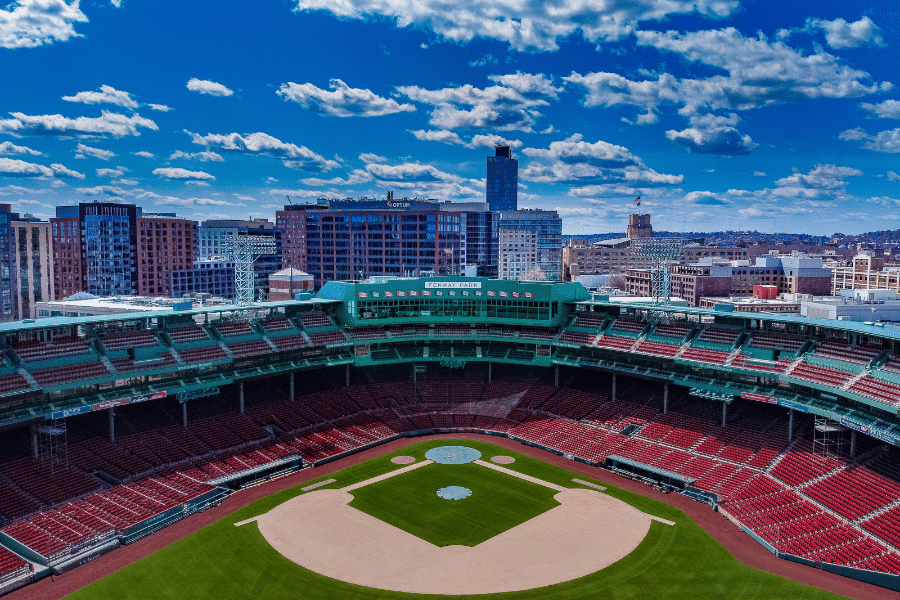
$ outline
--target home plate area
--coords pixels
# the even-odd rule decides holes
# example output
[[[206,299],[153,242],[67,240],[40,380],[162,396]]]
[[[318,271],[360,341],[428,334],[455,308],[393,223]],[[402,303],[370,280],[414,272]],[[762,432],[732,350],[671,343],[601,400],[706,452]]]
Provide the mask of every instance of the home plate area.
[[[463,446],[447,446],[430,450],[424,460],[342,489],[319,489],[296,497],[255,518],[260,531],[273,548],[290,560],[317,573],[346,582],[379,589],[426,594],[481,594],[525,590],[567,581],[598,571],[631,553],[644,538],[655,518],[595,489],[565,488],[479,459],[480,452]],[[354,499],[353,490],[396,483],[413,476],[424,478],[439,471],[440,465],[470,465],[445,467],[449,480],[457,468],[494,478],[516,477],[525,482],[517,485],[540,485],[551,490],[558,505],[472,546],[454,545],[438,546],[349,505]],[[478,487],[465,482],[465,488],[449,481],[426,492],[449,510],[465,510],[479,494]],[[461,498],[449,503],[435,495],[438,490],[448,487],[466,489],[469,495],[454,490]],[[402,511],[404,494],[396,494],[395,506]],[[517,480],[505,479],[514,487]]]

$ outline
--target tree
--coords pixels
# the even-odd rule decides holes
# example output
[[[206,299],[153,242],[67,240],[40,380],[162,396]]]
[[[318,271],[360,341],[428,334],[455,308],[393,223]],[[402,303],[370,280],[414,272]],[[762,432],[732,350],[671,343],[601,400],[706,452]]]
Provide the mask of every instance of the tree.
[[[547,281],[547,277],[543,271],[540,267],[535,266],[524,273],[520,280],[525,281]]]
[[[623,291],[627,291],[626,278],[620,273],[616,273],[618,274],[611,275],[607,282],[607,286],[618,289]]]

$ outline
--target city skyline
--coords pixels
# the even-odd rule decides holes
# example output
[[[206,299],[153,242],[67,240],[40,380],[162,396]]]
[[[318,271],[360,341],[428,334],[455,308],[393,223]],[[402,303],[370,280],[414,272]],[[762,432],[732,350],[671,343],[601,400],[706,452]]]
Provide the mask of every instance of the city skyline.
[[[177,4],[172,2],[20,0],[0,10],[0,63],[9,83],[0,97],[0,201],[47,219],[57,207],[95,200],[127,202],[196,219],[273,217],[289,195],[296,204],[319,198],[414,196],[459,201],[485,201],[485,159],[499,142],[510,146],[519,164],[519,207],[559,211],[567,235],[622,231],[637,195],[657,228],[676,232],[733,229],[821,234],[853,233],[900,228],[900,95],[892,78],[899,57],[900,15],[886,2],[805,3],[783,6],[770,3],[647,1],[609,9],[564,1],[552,11],[539,4],[495,19],[494,4],[476,2],[451,12],[432,2],[380,4],[359,0],[338,4],[305,0],[247,6],[234,2]]]

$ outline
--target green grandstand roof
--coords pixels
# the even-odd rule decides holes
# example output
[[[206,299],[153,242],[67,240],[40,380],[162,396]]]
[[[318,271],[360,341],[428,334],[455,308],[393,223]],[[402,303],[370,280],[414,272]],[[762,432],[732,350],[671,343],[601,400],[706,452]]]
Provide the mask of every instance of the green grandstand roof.
[[[0,334],[33,329],[41,329],[64,326],[125,321],[153,318],[253,310],[262,310],[286,307],[314,306],[325,304],[334,304],[339,301],[322,298],[314,297],[307,300],[294,300],[258,303],[247,305],[219,305],[181,310],[152,310],[137,312],[127,312],[105,315],[92,315],[77,317],[51,317],[29,320],[0,323]]]

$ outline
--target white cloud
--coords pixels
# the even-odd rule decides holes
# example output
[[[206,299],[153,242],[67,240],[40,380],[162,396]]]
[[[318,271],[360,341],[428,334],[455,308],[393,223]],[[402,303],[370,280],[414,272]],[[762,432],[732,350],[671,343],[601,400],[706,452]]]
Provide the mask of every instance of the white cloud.
[[[522,152],[529,157],[549,162],[545,163],[533,161],[520,173],[520,179],[542,183],[556,183],[586,185],[594,185],[624,183],[639,185],[679,184],[684,180],[682,175],[661,174],[647,167],[640,158],[632,154],[627,148],[602,141],[594,143],[585,142],[580,134],[576,134],[565,140],[552,142],[547,149],[526,148]]]
[[[53,170],[45,166],[16,159],[0,158],[0,176],[29,177],[52,177],[54,174]]]
[[[74,28],[75,23],[89,21],[80,9],[78,0],[68,3],[62,0],[18,0],[0,10],[0,48],[31,48],[68,40],[72,37],[79,37]]]
[[[10,155],[23,154],[29,154],[35,156],[43,155],[43,153],[24,146],[19,146],[8,141],[0,142],[0,154]]]
[[[168,196],[161,197],[154,202],[158,205],[166,205],[187,207],[194,206],[245,206],[241,203],[234,203],[219,199],[203,198],[179,198]]]
[[[900,101],[891,99],[889,99],[878,104],[866,103],[861,103],[860,107],[867,111],[871,112],[876,117],[881,118],[900,119]]]
[[[132,191],[123,189],[116,186],[102,185],[100,186],[82,188],[75,188],[79,193],[90,196],[101,195],[116,197],[133,197],[134,193]]]
[[[387,162],[388,160],[387,158],[371,153],[361,153],[358,158],[365,163]]]
[[[79,172],[69,169],[61,164],[55,163],[50,165],[56,177],[65,178],[85,179],[85,175]]]
[[[888,171],[887,176],[888,180],[891,181],[900,181],[900,174],[897,173],[893,171]]]
[[[478,59],[468,62],[469,67],[475,68],[480,67],[491,65],[498,65],[498,60],[491,54],[489,53]]]
[[[165,167],[167,168],[158,168],[153,170],[152,173],[161,177],[172,180],[215,180],[216,178],[211,174],[201,171],[191,171],[181,168]]]
[[[187,84],[187,89],[200,93],[205,94],[222,97],[225,97],[233,95],[234,91],[219,83],[207,80],[200,80],[196,78],[191,78]]]
[[[166,105],[160,104],[148,103],[147,106],[153,110],[163,112],[168,112],[174,110],[173,108]]]
[[[359,169],[353,169],[345,179],[339,178],[324,179],[316,178],[304,178],[299,181],[305,185],[314,186],[340,186],[353,185],[370,182],[373,178],[370,172]]]
[[[377,182],[388,189],[397,189],[406,190],[408,195],[413,196],[445,199],[458,198],[474,198],[483,196],[482,184],[477,180],[466,179],[455,174],[445,172],[431,165],[416,162],[414,163],[387,164],[383,162],[368,162],[365,167],[365,171]]]
[[[71,119],[58,114],[54,115],[27,115],[17,112],[11,113],[13,119],[0,120],[0,132],[12,133],[22,135],[66,135],[95,136],[110,135],[116,137],[129,135],[140,136],[140,128],[158,130],[157,126],[152,120],[144,118],[137,114],[128,117],[117,113],[102,111],[101,117],[94,118],[86,117],[79,117]]]
[[[0,158],[0,176],[7,177],[52,177],[84,179],[85,175],[76,171],[71,170],[60,164],[53,164],[49,167],[16,159]]]
[[[108,150],[100,149],[88,146],[82,143],[79,143],[76,150],[75,158],[82,159],[86,158],[88,156],[103,160],[109,160],[117,155],[113,152]]]
[[[138,151],[133,153],[135,156],[139,156],[145,158],[154,159],[155,155],[154,154],[147,151]]]
[[[753,176],[760,177],[764,177],[768,174],[766,172],[758,171],[754,171]]]
[[[734,27],[718,30],[683,33],[675,32],[639,31],[635,33],[638,45],[653,47],[661,51],[674,53],[689,61],[709,66],[727,74],[714,74],[704,79],[679,79],[668,73],[651,74],[647,79],[633,80],[612,72],[599,72],[583,75],[574,72],[563,80],[583,87],[586,92],[583,104],[588,107],[634,106],[643,112],[637,118],[637,124],[653,123],[658,119],[657,111],[664,106],[673,106],[684,116],[702,115],[715,110],[740,111],[809,99],[857,97],[890,89],[893,84],[872,82],[868,73],[848,67],[837,58],[819,49],[813,54],[804,54],[780,41],[744,37]]]
[[[880,28],[867,16],[863,16],[859,21],[850,23],[841,18],[830,21],[822,19],[807,19],[807,29],[821,29],[825,32],[828,45],[836,49],[855,47],[863,45],[883,45]]]
[[[323,197],[327,194],[321,190],[299,189],[284,189],[279,188],[275,189],[270,189],[268,194],[285,197],[286,196],[304,198],[318,198]],[[275,205],[274,207],[280,210],[282,205]]]
[[[846,141],[860,141],[863,148],[878,152],[889,153],[900,153],[900,128],[880,132],[874,135],[871,135],[861,128],[847,129],[839,134],[839,139]]]
[[[411,132],[417,139],[425,141],[436,141],[452,145],[460,145],[469,148],[489,148],[493,149],[497,144],[510,146],[512,148],[519,148],[524,144],[520,141],[516,140],[509,140],[501,136],[497,136],[478,134],[473,136],[467,142],[454,132],[443,130],[416,130]]]
[[[193,143],[216,148],[226,151],[248,154],[263,154],[282,159],[284,165],[289,167],[314,173],[324,172],[340,166],[337,161],[324,158],[306,147],[284,142],[270,135],[260,132],[242,135],[237,133],[225,134],[209,134],[205,136],[184,130],[192,139]]]
[[[285,99],[296,102],[306,109],[319,114],[341,117],[364,116],[362,117],[380,116],[402,112],[409,112],[417,110],[410,104],[400,104],[392,99],[381,97],[366,89],[352,88],[339,79],[330,79],[329,84],[330,91],[324,90],[310,83],[300,84],[289,82],[281,85],[277,93]]]
[[[119,179],[111,182],[116,185],[122,185],[135,186],[139,184],[139,181],[134,179]]]
[[[185,159],[194,160],[198,160],[202,162],[223,162],[224,158],[215,152],[205,151],[194,153],[186,153],[182,151],[176,151],[169,156],[169,160]]]
[[[433,31],[440,37],[457,42],[466,42],[478,37],[500,40],[520,51],[551,51],[557,49],[559,40],[578,33],[590,42],[613,41],[632,33],[639,21],[662,20],[670,15],[698,13],[707,17],[725,17],[740,5],[736,0],[646,0],[638,2],[586,2],[582,0],[561,0],[551,3],[535,2],[499,3],[488,0],[474,0],[451,6],[440,0],[397,0],[390,2],[375,0],[347,0],[340,2],[325,0],[296,0],[296,11],[326,10],[341,18],[367,19],[376,16],[388,17],[399,27],[411,26]]]
[[[776,180],[775,185],[781,188],[796,189],[800,188],[822,190],[839,190],[846,187],[845,178],[864,175],[862,171],[851,167],[842,167],[830,164],[824,165],[818,164],[806,174],[796,172],[790,176]]]
[[[123,1],[124,0],[110,0],[110,4],[114,7],[117,8],[121,8]]]
[[[481,89],[468,84],[463,86],[429,90],[414,86],[398,87],[398,91],[413,100],[434,106],[430,120],[431,124],[443,130],[463,129],[496,130],[516,130],[530,132],[540,114],[536,107],[549,105],[548,101],[557,99],[563,88],[554,86],[552,79],[542,74],[517,73],[505,75],[493,75],[488,78],[499,84]]]
[[[681,131],[671,130],[666,131],[666,136],[671,140],[683,145],[691,152],[703,154],[732,155],[747,155],[757,146],[748,135],[742,135],[735,127],[741,119],[733,113],[728,117],[720,117],[712,115],[692,116],[690,120],[692,127]]]
[[[73,96],[63,96],[62,100],[70,102],[75,102],[89,104],[111,104],[130,109],[137,109],[139,106],[138,102],[133,99],[130,93],[118,90],[108,85],[102,85],[99,91],[83,91],[78,93]]]
[[[96,168],[96,175],[99,177],[121,177],[127,169],[121,168]]]

